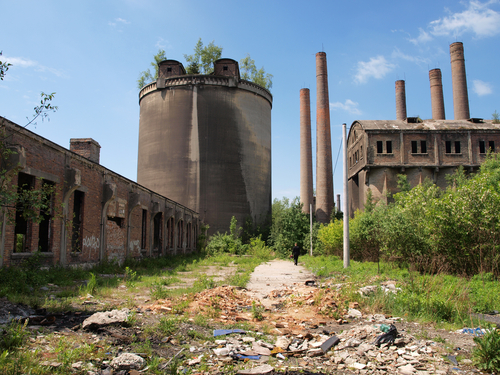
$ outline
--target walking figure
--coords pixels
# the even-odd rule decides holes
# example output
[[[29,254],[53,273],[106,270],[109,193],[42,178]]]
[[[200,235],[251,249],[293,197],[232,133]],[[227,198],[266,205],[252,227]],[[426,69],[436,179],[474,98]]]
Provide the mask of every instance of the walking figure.
[[[298,263],[298,258],[300,254],[300,247],[299,247],[296,242],[295,245],[292,250],[292,252],[294,260],[294,264],[297,265]]]

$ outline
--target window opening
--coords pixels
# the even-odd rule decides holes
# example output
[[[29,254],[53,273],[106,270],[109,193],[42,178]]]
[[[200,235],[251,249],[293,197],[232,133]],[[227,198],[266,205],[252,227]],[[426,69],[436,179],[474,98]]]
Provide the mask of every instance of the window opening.
[[[113,217],[109,217],[108,215],[108,220],[114,222],[121,228],[123,228],[123,224],[124,220],[123,218]]]
[[[489,141],[489,149],[492,151],[490,152],[495,152],[495,148],[494,141]]]
[[[377,153],[383,153],[383,142],[381,141],[377,141]]]
[[[445,144],[445,152],[448,154],[452,153],[451,152],[451,141],[446,141]]]
[[[14,252],[30,252],[30,248],[32,229],[32,223],[29,219],[29,214],[28,210],[31,209],[25,203],[23,198],[28,190],[32,190],[34,186],[34,177],[21,172],[18,175],[18,189],[17,187],[18,201],[16,205],[14,239]]]
[[[427,141],[423,140],[421,142],[421,153],[426,154],[427,152],[427,147],[426,142]]]
[[[479,143],[479,152],[482,154],[486,153],[485,142],[485,141],[480,140]]]
[[[38,246],[39,251],[44,252],[50,252],[52,245],[52,235],[53,237],[52,228],[53,214],[54,194],[52,191],[48,198],[48,206],[46,210],[41,210],[40,215],[39,231]],[[42,184],[44,188],[52,189],[56,184],[50,181],[44,180],[43,179]]]
[[[386,141],[386,152],[390,154],[392,154],[392,141]]]
[[[161,250],[162,248],[162,233],[161,229],[162,219],[162,215],[161,213],[157,213],[154,217],[153,222],[153,247],[156,249]]]
[[[228,71],[228,66],[223,66],[223,71]]]
[[[182,220],[180,220],[177,225],[177,248],[182,248],[183,230],[183,224]]]
[[[414,154],[418,153],[417,146],[417,141],[411,141],[411,150],[412,154]]]
[[[167,72],[172,72],[172,67],[167,67]]]
[[[461,152],[460,145],[460,141],[455,141],[455,153],[460,154]]]
[[[146,242],[147,236],[147,211],[148,210],[144,209],[142,211],[142,223],[141,242],[141,249],[146,249],[146,248],[147,240]]]
[[[71,245],[72,251],[77,252],[81,252],[82,248],[83,228],[83,219],[84,197],[84,192],[76,190],[74,193],[73,206],[72,234],[71,241]]]

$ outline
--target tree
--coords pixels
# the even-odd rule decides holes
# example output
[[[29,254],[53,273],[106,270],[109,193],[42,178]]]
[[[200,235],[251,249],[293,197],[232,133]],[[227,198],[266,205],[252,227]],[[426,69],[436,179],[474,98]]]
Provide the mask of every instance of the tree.
[[[6,62],[4,62],[0,61],[0,80],[3,80],[5,75],[7,71],[11,65],[10,63]],[[2,51],[0,51],[0,56],[2,55]]]
[[[492,119],[494,124],[499,124],[500,122],[500,116],[496,110],[495,110],[493,114],[492,115]]]
[[[154,57],[154,61],[149,64],[156,70],[154,76],[149,69],[146,70],[141,73],[137,81],[139,91],[143,86],[152,82],[158,78],[159,70],[158,64],[162,61],[167,59],[165,51],[163,49],[159,49],[158,53]]]
[[[223,47],[215,45],[214,40],[205,46],[200,37],[194,48],[194,53],[190,55],[184,54],[187,65],[186,70],[187,74],[211,74],[214,69],[214,62],[221,58]],[[264,67],[257,69],[254,61],[248,53],[245,58],[240,61],[240,71],[242,79],[251,81],[270,90],[272,86],[272,79],[273,75],[265,72]],[[145,85],[155,81],[158,77],[158,63],[166,59],[165,51],[160,49],[154,57],[154,61],[150,63],[155,69],[155,74],[152,74],[150,68],[142,72],[137,81],[139,91]]]
[[[273,75],[265,72],[264,67],[257,69],[255,63],[248,53],[247,56],[240,60],[240,66],[241,78],[247,80],[251,81],[270,90],[272,86],[272,79]]]
[[[200,37],[194,49],[194,54],[190,55],[184,54],[185,61],[189,64],[187,70],[186,70],[188,74],[211,74],[213,71],[213,63],[217,60],[221,58],[223,48],[214,44],[214,41],[210,42],[207,46],[203,47],[203,43]]]

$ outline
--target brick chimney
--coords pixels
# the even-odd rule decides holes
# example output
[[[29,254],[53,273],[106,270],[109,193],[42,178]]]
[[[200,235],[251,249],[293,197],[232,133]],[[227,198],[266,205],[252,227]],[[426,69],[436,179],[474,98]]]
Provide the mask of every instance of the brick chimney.
[[[326,53],[320,51],[316,56],[317,101],[317,109],[316,113],[317,119],[316,143],[317,141],[316,184],[316,217],[318,222],[323,223],[328,223],[334,206],[333,178],[332,161],[331,140],[330,117]]]
[[[305,213],[310,213],[310,205],[313,204],[313,184],[312,161],[311,127],[310,102],[310,90],[306,88],[300,90],[300,200],[303,205],[302,211]]]
[[[70,151],[77,153],[77,154],[90,160],[93,162],[98,163],[100,162],[100,149],[101,147],[98,142],[90,138],[79,138],[77,139],[70,139]]]
[[[405,121],[407,118],[406,104],[405,89],[405,81],[403,80],[399,80],[395,82],[396,100],[396,116],[397,120],[400,120]]]
[[[452,77],[454,112],[454,120],[470,119],[468,96],[466,77],[463,42],[455,42],[450,45],[450,52]]]
[[[433,69],[429,71],[429,75],[431,95],[432,119],[437,120],[445,120],[444,100],[443,95],[442,78],[441,69]]]

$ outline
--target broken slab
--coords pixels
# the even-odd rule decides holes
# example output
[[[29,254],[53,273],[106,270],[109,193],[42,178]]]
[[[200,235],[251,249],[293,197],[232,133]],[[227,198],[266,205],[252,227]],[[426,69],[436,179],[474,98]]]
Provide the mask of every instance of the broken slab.
[[[99,312],[94,314],[88,318],[83,321],[82,325],[82,329],[93,330],[106,326],[116,324],[120,325],[124,325],[127,321],[130,311],[125,308],[121,310],[115,310],[104,312]]]
[[[135,354],[131,353],[124,353],[116,357],[112,360],[110,364],[113,369],[118,370],[141,370],[145,364],[145,360],[141,357]]]
[[[262,374],[262,375],[271,373],[274,369],[273,367],[267,364],[257,366],[251,369],[243,369],[238,371],[237,374],[248,375],[255,375]]]

